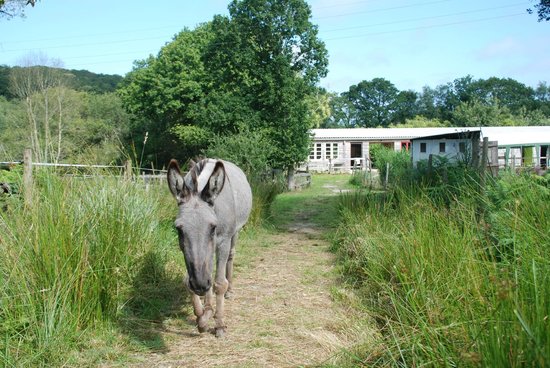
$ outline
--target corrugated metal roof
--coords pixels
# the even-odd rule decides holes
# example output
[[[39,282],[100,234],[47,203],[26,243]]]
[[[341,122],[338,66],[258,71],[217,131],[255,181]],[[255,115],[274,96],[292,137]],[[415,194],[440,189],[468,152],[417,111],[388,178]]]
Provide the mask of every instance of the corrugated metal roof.
[[[492,141],[498,141],[499,146],[516,145],[541,144],[550,144],[550,126],[531,126],[527,127],[460,127],[438,128],[364,128],[320,129],[312,129],[312,134],[316,140],[354,140],[361,141],[368,140],[372,141],[381,140],[406,140],[416,138],[433,136],[453,133],[473,131],[481,131],[481,137],[487,137]]]

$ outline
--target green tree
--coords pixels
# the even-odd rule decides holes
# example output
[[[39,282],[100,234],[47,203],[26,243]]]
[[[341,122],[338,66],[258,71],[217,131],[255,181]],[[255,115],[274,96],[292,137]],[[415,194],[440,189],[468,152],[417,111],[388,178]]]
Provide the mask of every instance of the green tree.
[[[217,17],[212,24],[217,36],[215,42],[208,50],[206,59],[210,69],[217,74],[216,80],[222,89],[236,93],[246,102],[252,111],[257,112],[257,118],[252,119],[253,129],[260,129],[266,132],[276,148],[271,160],[273,166],[291,170],[297,163],[306,159],[309,152],[309,129],[314,124],[307,98],[315,93],[315,85],[327,72],[327,53],[323,43],[317,37],[317,27],[310,22],[311,12],[308,4],[303,0],[234,0],[229,6],[229,18]]]
[[[363,81],[356,85],[351,86],[347,95],[357,111],[357,120],[361,123],[357,125],[365,127],[377,127],[379,126],[386,127],[392,122],[397,106],[397,101],[398,89],[389,81],[383,78],[375,78],[371,81]]]
[[[531,88],[511,78],[499,78],[493,77],[485,80],[483,79],[472,81],[468,98],[463,101],[470,101],[475,98],[489,105],[491,105],[495,99],[498,100],[499,104],[508,108],[514,114],[518,114],[522,109],[533,110],[535,105],[535,91]]]
[[[194,31],[186,29],[174,37],[173,41],[164,46],[157,55],[135,63],[134,69],[129,73],[121,84],[119,91],[123,104],[132,117],[129,139],[135,146],[136,151],[146,153],[145,159],[163,164],[172,157],[187,158],[197,154],[196,147],[183,146],[179,140],[177,132],[182,133],[186,128],[181,127],[196,125],[209,83],[202,59],[204,48],[212,39],[209,24],[198,26]],[[147,133],[149,138],[144,151],[144,138]]]
[[[317,88],[315,92],[307,97],[308,106],[309,104],[310,119],[312,123],[312,128],[320,128],[324,123],[331,115],[331,104],[330,106],[331,95],[325,90],[321,88]]]
[[[535,90],[535,94],[534,96],[537,109],[541,111],[542,114],[546,117],[550,117],[550,86],[545,82],[539,82]]]
[[[456,126],[472,127],[487,126],[497,126],[504,125],[505,121],[512,122],[512,115],[507,107],[500,105],[498,100],[494,99],[492,103],[488,104],[484,101],[474,99],[469,102],[463,102],[457,107],[453,113],[453,120]]]
[[[450,122],[446,121],[442,121],[438,119],[430,119],[420,115],[418,115],[413,118],[407,120],[403,123],[401,123],[390,126],[392,128],[413,128],[434,127],[451,127]]]
[[[417,102],[418,98],[418,94],[410,89],[406,91],[401,91],[397,94],[395,103],[396,107],[392,119],[392,123],[404,123],[407,119],[411,119],[418,114],[418,106]]]
[[[355,107],[348,97],[346,92],[339,95],[332,94],[329,101],[330,115],[326,118],[321,127],[324,128],[353,128],[357,126],[357,113]]]
[[[193,31],[185,30],[159,52],[158,56],[139,62],[123,83],[120,93],[127,109],[134,117],[132,133],[136,142],[148,132],[155,140],[147,150],[149,160],[165,162],[172,155],[186,158],[197,154],[209,144],[216,135],[229,135],[249,131],[262,131],[275,148],[269,159],[272,166],[291,170],[298,163],[304,160],[309,152],[309,130],[316,119],[312,107],[318,81],[326,75],[327,55],[324,45],[317,37],[317,28],[310,22],[311,12],[305,0],[244,0],[230,2],[228,16],[217,16],[209,23],[200,26]],[[202,144],[191,147],[182,143],[191,139],[201,140]]]

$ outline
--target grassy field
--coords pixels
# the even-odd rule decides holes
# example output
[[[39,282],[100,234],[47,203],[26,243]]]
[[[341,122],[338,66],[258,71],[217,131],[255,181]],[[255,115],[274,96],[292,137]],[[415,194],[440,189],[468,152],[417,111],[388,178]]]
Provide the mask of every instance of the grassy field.
[[[255,187],[255,208],[249,225],[242,235],[238,269],[245,270],[259,248],[271,246],[262,242],[272,225],[279,230],[292,226],[291,221],[316,224],[331,239],[342,279],[350,293],[340,290],[333,297],[376,321],[381,337],[378,341],[357,341],[356,348],[342,353],[338,366],[462,366],[545,367],[550,362],[550,187],[548,179],[525,176],[506,176],[488,186],[483,193],[473,185],[456,188],[442,202],[437,191],[418,188],[384,193],[360,190],[341,193],[341,188],[350,189],[347,176],[318,174],[311,189],[279,195],[271,207],[265,205],[275,197],[276,189]],[[109,362],[125,363],[130,352],[166,349],[157,328],[168,322],[183,321],[192,313],[182,283],[185,269],[172,226],[176,208],[166,187],[148,188],[112,178],[84,180],[43,173],[37,176],[33,206],[28,208],[14,196],[5,202],[9,209],[0,212],[0,367],[39,366],[92,366]]]
[[[544,367],[550,365],[550,188],[548,178],[506,175],[481,191],[473,185],[453,189],[457,194],[451,202],[434,199],[433,191],[420,189],[396,190],[383,196],[367,192],[357,192],[341,197],[341,223],[332,247],[339,257],[339,267],[347,283],[361,292],[360,308],[376,318],[383,340],[378,344],[358,347],[351,360],[341,362],[340,366],[400,366]]]

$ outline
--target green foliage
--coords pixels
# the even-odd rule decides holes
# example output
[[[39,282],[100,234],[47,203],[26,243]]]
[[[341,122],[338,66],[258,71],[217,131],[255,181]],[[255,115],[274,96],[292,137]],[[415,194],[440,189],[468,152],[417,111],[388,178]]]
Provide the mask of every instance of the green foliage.
[[[143,285],[135,284],[148,257],[160,257],[167,250],[159,244],[176,243],[174,231],[162,224],[162,196],[168,197],[167,191],[146,192],[143,188],[117,178],[99,177],[93,179],[71,178],[60,178],[45,172],[37,172],[35,194],[32,206],[15,205],[0,214],[1,237],[0,242],[0,322],[0,353],[3,361],[15,366],[58,366],[67,362],[69,351],[77,349],[81,337],[89,328],[98,328],[118,321],[130,300],[134,299]]]
[[[106,94],[115,92],[118,86],[124,78],[119,75],[98,74],[84,70],[70,70],[68,71],[73,77],[71,81],[71,85],[75,90],[99,94]]]
[[[388,183],[393,186],[401,184],[404,184],[404,180],[411,176],[412,172],[412,160],[409,152],[404,150],[398,151],[379,145],[374,145],[373,149],[374,156],[373,161],[375,165],[379,170],[379,175],[381,183],[383,185],[386,178],[386,174],[389,164]],[[381,148],[374,149],[377,146]]]
[[[253,204],[250,216],[246,227],[257,228],[267,223],[271,217],[272,206],[279,194],[283,192],[284,185],[275,181],[271,181],[252,179],[251,183],[253,198]]]
[[[357,119],[360,123],[359,126],[366,127],[386,127],[392,122],[394,113],[397,108],[397,102],[398,90],[392,83],[382,78],[375,78],[371,81],[363,81],[356,85],[350,86],[347,96],[354,106],[357,112]]]
[[[451,163],[446,157],[434,155],[431,168],[429,166],[429,162],[426,160],[419,161],[415,170],[408,176],[411,184],[424,188],[431,200],[441,205],[448,205],[458,197],[464,188],[468,188],[474,192],[479,189],[479,173],[466,162]],[[405,179],[402,184],[407,181]]]
[[[453,121],[459,126],[471,126],[475,127],[486,126],[496,126],[501,125],[505,121],[511,121],[512,116],[508,108],[500,106],[497,100],[495,100],[490,104],[483,103],[477,99],[472,100],[474,101],[460,103],[460,104],[453,113]]]
[[[358,126],[357,115],[356,109],[347,96],[348,95],[344,93],[340,95],[334,94],[330,96],[329,105],[330,105],[331,113],[325,120],[321,128],[353,128]]]
[[[52,88],[41,94],[32,94],[27,101],[31,101],[32,105],[26,104],[17,99],[7,100],[0,96],[0,157],[11,160],[21,160],[24,149],[30,147],[33,138],[34,124],[36,124],[36,136],[43,147],[47,137],[53,155],[48,155],[48,161],[59,161],[77,163],[90,162],[95,164],[115,162],[121,158],[122,152],[121,146],[123,138],[128,134],[129,117],[122,107],[120,100],[116,94],[91,94],[64,88]],[[46,95],[50,102],[47,113],[43,103]],[[33,115],[33,120],[29,122],[29,113]],[[35,160],[41,159],[43,155],[35,156]]]
[[[212,133],[207,129],[192,125],[177,125],[170,129],[170,133],[174,135],[182,145],[187,155],[191,155],[195,152],[199,151],[205,148],[208,144],[211,139]]]
[[[542,82],[534,89],[510,78],[501,78],[475,79],[469,75],[433,88],[425,86],[420,93],[412,91],[399,91],[390,82],[378,77],[370,81],[363,81],[332,99],[332,114],[325,122],[325,127],[365,127],[386,126],[390,124],[406,127],[429,126],[440,126],[439,123],[449,126],[473,126],[542,125],[547,124],[550,113],[550,99],[546,82]],[[424,118],[428,120],[427,125],[423,125]],[[417,123],[414,119],[421,119]],[[432,121],[438,125],[431,125]]]
[[[528,177],[507,176],[498,180],[487,196],[474,187],[463,186],[446,208],[430,198],[430,193],[417,187],[406,190],[399,190],[383,195],[368,192],[347,194],[341,200],[341,221],[333,245],[342,273],[350,284],[360,289],[364,308],[378,320],[383,341],[378,345],[366,344],[355,356],[366,366],[546,366],[550,360],[549,325],[545,322],[550,312],[550,263],[547,258],[550,235],[546,230],[550,223],[547,179]]]
[[[28,130],[21,126],[21,122],[26,120],[25,110],[23,104],[16,100],[7,101],[4,97],[0,96],[0,156],[2,161],[22,159],[23,150],[29,145],[29,139]]]
[[[204,148],[196,145],[194,154],[184,148],[185,143],[170,133],[175,126],[192,126],[211,132],[210,141],[216,135],[224,136],[245,132],[261,131],[274,148],[269,159],[271,167],[290,168],[307,157],[309,146],[309,130],[315,119],[311,97],[316,92],[315,85],[326,73],[327,56],[325,46],[317,37],[317,28],[310,23],[311,12],[307,3],[302,0],[268,1],[247,0],[232,2],[229,6],[229,17],[217,16],[211,21],[192,30],[185,30],[159,52],[158,56],[139,63],[127,77],[120,92],[127,110],[134,115],[133,133],[138,137],[147,132],[153,137],[146,156],[164,162],[174,155],[183,158],[196,155]]]
[[[122,76],[116,75],[98,74],[84,70],[69,70],[60,68],[56,68],[44,66],[43,69],[64,75],[67,79],[69,87],[75,90],[80,91],[98,94],[112,93],[115,92],[119,84],[123,80]],[[0,65],[0,96],[4,96],[8,99],[12,99],[17,97],[10,85],[10,74],[15,70],[29,68],[16,67],[12,67]]]
[[[9,87],[9,81],[10,67],[4,65],[0,65],[0,97],[10,98],[14,97]]]
[[[404,123],[395,124],[390,126],[390,128],[413,128],[434,127],[450,127],[451,123],[447,121],[442,121],[438,119],[432,119],[422,116],[418,115],[410,119],[406,119]]]
[[[204,156],[227,160],[237,164],[247,175],[251,180],[256,181],[264,179],[269,172],[271,155],[275,149],[267,137],[259,131],[254,132],[242,133],[229,136],[215,136],[208,149],[204,151]]]

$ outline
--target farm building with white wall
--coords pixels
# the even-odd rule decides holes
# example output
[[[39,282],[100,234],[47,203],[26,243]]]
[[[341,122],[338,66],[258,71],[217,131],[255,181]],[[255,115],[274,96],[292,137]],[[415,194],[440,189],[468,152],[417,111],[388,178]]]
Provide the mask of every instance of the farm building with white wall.
[[[497,159],[499,168],[530,166],[546,168],[548,164],[548,157],[550,153],[550,126],[530,126],[528,127],[485,127],[477,128],[467,127],[435,128],[362,128],[340,129],[315,129],[311,130],[312,142],[309,158],[305,165],[309,170],[322,172],[333,171],[339,171],[348,172],[354,169],[366,169],[371,165],[370,158],[370,146],[374,144],[380,144],[395,150],[408,150],[412,149],[413,161],[423,160],[429,156],[429,152],[420,152],[421,143],[430,144],[430,149],[432,154],[458,157],[461,149],[468,151],[468,138],[463,135],[467,133],[479,132],[480,139],[486,137],[491,141],[496,141],[498,146],[498,155]],[[418,143],[418,155],[416,155],[413,146],[413,141]],[[445,152],[439,152],[442,148],[441,143],[445,143]]]

